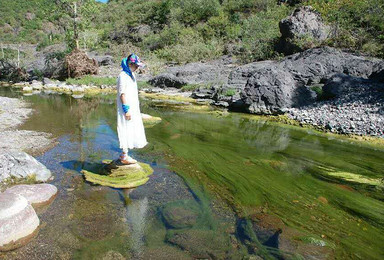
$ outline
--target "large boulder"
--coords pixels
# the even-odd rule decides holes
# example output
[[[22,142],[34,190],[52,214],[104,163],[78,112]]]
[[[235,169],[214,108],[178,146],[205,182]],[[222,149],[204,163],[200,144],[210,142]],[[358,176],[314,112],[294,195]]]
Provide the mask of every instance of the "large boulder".
[[[314,101],[316,97],[315,93],[304,86],[298,86],[290,73],[277,67],[271,67],[269,68],[264,68],[257,71],[255,73],[248,81],[245,87],[241,92],[241,96],[248,109],[248,112],[258,114],[277,114],[284,113],[287,109],[287,108],[304,105]]]
[[[26,185],[22,184],[20,185],[16,185],[11,187],[7,189],[4,193],[10,193],[20,195],[27,199],[30,204],[38,205],[45,204],[49,203],[54,197],[57,193],[58,192],[57,188],[53,185],[49,184],[38,184]]]
[[[278,65],[290,72],[293,76],[295,80],[300,82],[303,84],[312,84],[327,80],[332,75],[335,73],[344,73],[349,75],[367,78],[376,70],[376,66],[382,62],[382,60],[350,54],[334,48],[328,47],[323,47],[319,48],[314,48],[287,57]]]
[[[99,66],[104,66],[113,65],[113,63],[114,65],[113,56],[106,54],[101,54],[94,52],[88,52],[87,54],[89,58],[94,59],[96,60]]]
[[[229,56],[224,56],[219,59],[205,63],[199,62],[190,63],[183,65],[171,67],[168,67],[164,73],[158,76],[154,77],[151,81],[156,80],[157,78],[172,75],[172,80],[176,80],[185,84],[191,84],[214,85],[220,85],[225,84],[228,80],[228,76],[234,66],[234,60]]]
[[[294,12],[288,17],[280,21],[279,26],[281,34],[281,37],[279,45],[279,49],[286,54],[291,54],[295,52],[303,50],[303,46],[298,46],[300,45],[294,43],[294,40],[304,38],[314,43],[319,44],[324,41],[328,37],[330,30],[329,26],[325,25],[319,13],[314,10],[311,6],[304,6],[294,10]]]
[[[14,249],[24,245],[37,234],[37,229],[40,223],[35,211],[25,198],[19,195],[10,193],[0,193],[0,251],[6,251]]]
[[[51,172],[44,165],[39,162],[33,157],[24,152],[16,151],[0,151],[0,182],[11,177],[20,178],[34,177],[38,181],[47,181],[51,176]]]
[[[234,84],[227,84],[227,87],[240,88],[243,104],[248,112],[263,114],[272,114],[283,113],[287,108],[303,106],[315,101],[315,94],[306,87],[308,85],[327,82],[327,80],[337,73],[342,73],[363,79],[367,79],[375,73],[376,77],[379,78],[383,61],[379,59],[358,56],[343,52],[334,48],[325,47],[307,50],[287,57],[280,62],[268,62],[255,63],[242,66],[236,69],[233,74],[240,80],[234,82]],[[248,76],[247,84],[241,89],[240,83],[245,81]],[[229,79],[235,77],[230,75]]]
[[[165,88],[170,88],[168,87],[176,88],[180,88],[188,83],[183,79],[176,76],[172,74],[167,73],[163,73],[156,76],[150,80],[149,81],[150,84],[156,87]]]

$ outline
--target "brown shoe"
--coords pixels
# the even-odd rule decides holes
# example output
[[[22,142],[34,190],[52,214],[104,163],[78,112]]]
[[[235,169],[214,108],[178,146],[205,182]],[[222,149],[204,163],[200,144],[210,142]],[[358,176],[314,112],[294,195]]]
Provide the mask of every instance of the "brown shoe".
[[[120,156],[120,162],[125,165],[128,165],[137,163],[137,160],[134,159],[129,156]]]

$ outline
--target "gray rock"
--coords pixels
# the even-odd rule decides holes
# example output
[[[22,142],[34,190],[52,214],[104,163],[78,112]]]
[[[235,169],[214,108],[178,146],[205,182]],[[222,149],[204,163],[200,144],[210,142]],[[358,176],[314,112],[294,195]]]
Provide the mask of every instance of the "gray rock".
[[[86,54],[92,59],[95,59],[98,63],[99,66],[109,66],[114,64],[114,61],[113,56],[109,55],[101,55],[95,52],[90,52]]]
[[[164,73],[166,74],[170,74],[180,79],[188,84],[218,85],[224,84],[228,81],[228,77],[229,73],[233,70],[234,66],[234,61],[232,57],[228,56],[224,56],[219,59],[212,61],[204,63],[198,62],[190,63],[183,65],[171,67],[168,67]]]
[[[16,185],[11,187],[7,189],[4,193],[10,193],[20,195],[27,199],[30,204],[41,204],[49,202],[57,193],[57,189],[54,185],[48,184],[32,184],[30,185]]]
[[[330,31],[330,27],[324,24],[322,19],[319,13],[314,10],[311,6],[304,6],[294,10],[294,12],[288,17],[280,21],[279,26],[281,34],[282,35],[279,43],[277,47],[280,52],[287,54],[291,54],[303,50],[302,47],[295,44],[293,40],[302,38],[303,37],[309,37],[314,43],[319,44],[325,40],[328,36]]]
[[[156,87],[164,88],[171,87],[176,88],[180,88],[188,83],[183,79],[171,74],[167,73],[163,73],[156,76],[149,81],[150,84]]]
[[[293,38],[303,36],[309,36],[317,40],[324,40],[329,36],[330,27],[324,24],[322,19],[319,13],[314,10],[311,6],[304,6],[294,10],[294,12],[288,17],[280,21],[279,26],[281,34],[283,38]]]
[[[32,207],[25,198],[19,195],[10,193],[0,193],[0,251],[5,251],[12,250],[19,247],[24,245],[27,241],[28,243],[27,238],[34,234],[35,231],[38,227],[40,222],[36,213]]]
[[[359,86],[365,82],[367,82],[367,80],[357,77],[350,76],[342,73],[339,73],[332,75],[326,82],[322,89],[323,89],[323,97],[326,98],[338,98],[347,93],[351,91],[355,91],[355,88],[359,88]]]
[[[0,151],[0,182],[10,177],[23,178],[35,176],[37,181],[47,181],[51,177],[51,173],[46,167],[31,156],[24,152],[8,151]]]
[[[269,67],[274,65],[278,63],[275,61],[266,60],[266,61],[255,62],[244,65],[238,67],[229,73],[228,80],[227,82],[230,87],[238,89],[243,89],[246,84],[248,80],[254,73],[256,71],[265,67]]]
[[[303,86],[298,86],[291,74],[277,67],[271,67],[269,68],[264,68],[259,70],[248,80],[247,84],[241,94],[242,99],[247,107],[247,109],[250,113],[263,114],[277,114],[284,113],[287,109],[287,108],[304,105],[314,101],[316,96],[314,92]]]

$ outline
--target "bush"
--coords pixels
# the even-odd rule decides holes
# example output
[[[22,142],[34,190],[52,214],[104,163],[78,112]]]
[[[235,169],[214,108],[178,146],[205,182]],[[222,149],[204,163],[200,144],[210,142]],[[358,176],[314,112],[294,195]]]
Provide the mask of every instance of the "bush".
[[[239,55],[243,62],[251,62],[257,60],[262,60],[271,58],[275,56],[274,46],[280,37],[280,32],[278,26],[278,22],[288,14],[288,8],[281,6],[264,12],[260,12],[251,16],[243,22],[241,36],[242,40],[240,44]]]
[[[218,0],[174,0],[173,5],[174,8],[171,10],[170,17],[171,21],[174,20],[181,22],[187,25],[194,25],[201,21],[205,21],[213,16],[217,16],[221,10],[221,6]]]

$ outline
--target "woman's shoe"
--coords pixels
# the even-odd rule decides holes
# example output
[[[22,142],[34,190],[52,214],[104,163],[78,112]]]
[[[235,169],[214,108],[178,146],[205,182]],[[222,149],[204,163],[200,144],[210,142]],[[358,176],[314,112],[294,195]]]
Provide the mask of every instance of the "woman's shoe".
[[[120,158],[120,162],[125,165],[128,165],[137,163],[137,160],[134,159],[129,156],[125,155],[121,155]]]

